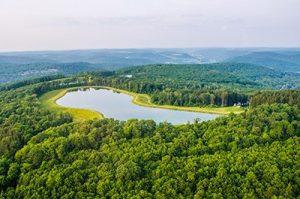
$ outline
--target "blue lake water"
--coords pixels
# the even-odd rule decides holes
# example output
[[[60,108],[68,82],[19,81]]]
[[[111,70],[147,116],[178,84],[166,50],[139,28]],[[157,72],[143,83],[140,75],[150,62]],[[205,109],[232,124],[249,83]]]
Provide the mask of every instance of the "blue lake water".
[[[166,121],[175,124],[183,124],[189,122],[194,122],[195,118],[201,121],[205,121],[213,119],[219,116],[215,114],[201,113],[182,111],[147,107],[137,105],[132,102],[132,96],[127,95],[122,93],[118,93],[111,90],[101,89],[94,89],[90,88],[92,89],[73,91],[69,92],[64,96],[56,101],[57,104],[68,107],[77,108],[81,108],[94,110],[102,113],[105,117],[109,118],[113,118],[119,120],[126,120],[135,118],[138,119],[151,119],[157,122],[164,122]]]

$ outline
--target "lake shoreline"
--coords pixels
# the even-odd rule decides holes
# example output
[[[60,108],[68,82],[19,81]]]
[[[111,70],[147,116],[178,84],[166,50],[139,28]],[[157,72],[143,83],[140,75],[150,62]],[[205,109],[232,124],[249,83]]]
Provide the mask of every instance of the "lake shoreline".
[[[199,113],[205,113],[221,115],[226,115],[232,112],[238,114],[244,111],[241,107],[216,107],[218,108],[210,107],[185,107],[166,105],[162,105],[152,104],[150,95],[136,93],[124,90],[111,87],[103,86],[84,86],[80,87],[74,87],[61,89],[48,92],[44,94],[40,97],[41,104],[46,108],[57,111],[65,112],[69,112],[73,116],[75,121],[79,121],[93,119],[101,119],[106,118],[101,112],[89,109],[84,109],[74,108],[58,105],[57,101],[68,93],[75,89],[88,89],[90,88],[111,90],[115,92],[122,93],[128,95],[132,98],[132,103],[133,103],[139,106],[154,108],[173,110],[182,111],[194,112]]]

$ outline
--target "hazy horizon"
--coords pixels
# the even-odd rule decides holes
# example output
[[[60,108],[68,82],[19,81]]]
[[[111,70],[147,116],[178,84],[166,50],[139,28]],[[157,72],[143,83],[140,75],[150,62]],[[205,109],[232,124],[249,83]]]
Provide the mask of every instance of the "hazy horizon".
[[[18,53],[43,52],[58,52],[63,51],[61,52],[68,51],[88,51],[107,50],[155,50],[160,50],[185,49],[229,49],[227,50],[234,49],[240,50],[244,49],[263,50],[261,51],[268,50],[272,50],[270,51],[277,50],[300,50],[300,46],[290,47],[279,47],[281,46],[275,47],[260,47],[251,46],[247,47],[178,47],[169,48],[159,47],[148,47],[142,48],[144,47],[138,48],[125,48],[127,47],[121,48],[96,48],[68,49],[48,49],[28,50],[19,50],[5,51],[1,51],[0,49],[0,54],[11,53]]]
[[[300,0],[243,0],[239,1],[231,0],[191,0],[187,1],[173,0],[155,0],[151,1],[141,0],[114,0],[108,1],[98,0],[46,0],[42,2],[37,0],[27,0],[22,2],[15,0],[0,0],[0,24],[1,28],[0,39],[0,52],[41,51],[82,50],[113,49],[157,49],[180,48],[300,48],[300,28],[298,20],[300,16]]]

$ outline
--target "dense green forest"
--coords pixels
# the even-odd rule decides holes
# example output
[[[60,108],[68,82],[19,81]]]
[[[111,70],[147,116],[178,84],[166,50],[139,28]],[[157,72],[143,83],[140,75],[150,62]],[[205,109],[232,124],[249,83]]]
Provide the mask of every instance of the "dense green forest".
[[[277,91],[270,91],[258,92],[252,96],[251,95],[251,99],[250,103],[252,107],[254,107],[264,104],[283,103],[291,105],[297,105],[299,109],[300,107],[300,91],[298,90],[284,90],[279,92]]]
[[[135,67],[118,71],[117,74],[131,76],[130,82],[127,89],[137,92],[144,92],[151,95],[153,102],[159,104],[165,104],[181,106],[205,106],[209,105],[214,106],[231,106],[236,104],[245,105],[249,102],[249,94],[262,89],[268,89],[299,88],[300,84],[298,77],[285,73],[280,72],[264,67],[246,64],[224,63],[217,64],[187,65],[155,65]],[[141,90],[134,87],[132,82],[137,82],[141,84],[151,82],[151,85],[140,86]]]
[[[50,112],[41,108],[38,96],[48,91],[60,88],[87,85],[105,85],[148,93],[164,92],[166,85],[156,82],[148,83],[139,79],[124,77],[114,73],[103,73],[99,74],[88,74],[70,78],[52,77],[23,82],[2,87],[0,94],[0,197],[7,198],[196,198],[298,198],[300,193],[299,174],[300,130],[299,91],[281,91],[259,92],[252,97],[250,108],[240,115],[233,114],[210,121],[176,126],[166,123],[157,124],[150,120],[131,120],[124,122],[107,119],[73,123],[70,115]],[[173,88],[182,86],[179,82]]]
[[[214,63],[215,64],[179,65],[152,65],[136,67],[121,70],[121,73],[133,75],[134,78],[142,80],[167,84],[180,83],[182,87],[186,87],[190,85],[197,85],[202,86],[206,85],[211,86],[232,88],[236,90],[242,90],[262,88],[273,88],[278,89],[289,88],[296,88],[300,86],[299,75],[295,74],[281,72],[265,67],[250,64],[236,63]]]

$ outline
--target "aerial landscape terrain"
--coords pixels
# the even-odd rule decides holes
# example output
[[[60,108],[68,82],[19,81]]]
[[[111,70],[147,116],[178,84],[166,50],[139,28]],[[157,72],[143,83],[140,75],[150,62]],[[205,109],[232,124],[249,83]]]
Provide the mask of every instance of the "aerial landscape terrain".
[[[279,1],[263,0],[245,1],[246,5],[232,0],[200,1],[192,0],[188,2],[169,0],[145,2],[115,0],[111,2],[90,0],[86,2],[66,0],[44,1],[30,0],[26,3],[4,0],[0,5],[0,26],[4,28],[0,36],[0,75],[0,198],[196,198],[283,198],[300,198],[300,30],[293,22],[299,15],[300,4],[297,0]],[[234,4],[233,13],[224,12]]]

